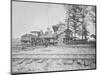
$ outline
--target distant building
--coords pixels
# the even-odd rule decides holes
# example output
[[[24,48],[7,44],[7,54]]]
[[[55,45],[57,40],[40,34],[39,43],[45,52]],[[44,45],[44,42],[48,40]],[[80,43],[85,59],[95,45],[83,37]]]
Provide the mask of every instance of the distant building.
[[[59,24],[61,25],[57,25],[53,26],[53,29],[55,33],[58,38],[58,44],[63,44],[67,42],[68,42],[73,39],[73,33],[69,28],[68,30],[65,24]]]

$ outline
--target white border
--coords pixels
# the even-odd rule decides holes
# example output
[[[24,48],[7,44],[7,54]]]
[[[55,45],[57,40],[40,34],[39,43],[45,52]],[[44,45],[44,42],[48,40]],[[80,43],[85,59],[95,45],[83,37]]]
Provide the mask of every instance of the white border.
[[[10,73],[10,15],[11,17],[10,12],[10,0],[0,0],[0,75],[9,75]],[[100,18],[100,10],[99,3],[100,5],[100,0],[35,0],[36,1],[46,2],[50,2],[63,3],[79,4],[95,5],[97,6],[97,70],[77,71],[61,72],[45,73],[39,73],[42,75],[53,75],[51,74],[56,75],[67,75],[65,74],[70,75],[81,75],[79,74],[84,75],[99,75],[100,71],[100,49],[99,51],[100,47],[99,46],[100,42],[98,41],[100,41],[99,37],[100,39],[100,33],[99,35],[100,31],[100,28],[99,30],[100,26],[100,20],[99,22]],[[34,0],[27,0],[28,1],[34,1]],[[38,75],[38,73],[36,74]],[[28,75],[27,73],[26,75]]]

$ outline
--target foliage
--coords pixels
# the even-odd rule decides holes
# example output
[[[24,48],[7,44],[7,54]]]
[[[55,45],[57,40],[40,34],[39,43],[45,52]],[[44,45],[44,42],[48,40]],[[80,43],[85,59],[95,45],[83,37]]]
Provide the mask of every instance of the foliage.
[[[82,36],[82,40],[84,36],[84,40],[85,38],[86,40],[89,33],[87,26],[88,26],[88,20],[90,19],[91,22],[95,23],[95,7],[90,6],[76,5],[66,5],[68,6],[65,5],[66,12],[66,16],[67,16],[65,20],[67,23],[67,27],[71,28],[74,33],[74,37],[76,37],[76,35]]]

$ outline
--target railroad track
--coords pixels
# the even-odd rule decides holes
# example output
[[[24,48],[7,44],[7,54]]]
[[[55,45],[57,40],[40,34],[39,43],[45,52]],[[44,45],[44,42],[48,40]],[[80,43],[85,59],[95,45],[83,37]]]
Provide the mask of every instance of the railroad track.
[[[96,54],[95,53],[95,49],[90,48],[92,49],[84,48],[80,49],[74,48],[75,49],[69,48],[62,48],[52,47],[48,47],[46,48],[40,48],[33,50],[29,50],[29,49],[25,51],[13,52],[12,53],[12,58],[59,58],[74,59],[95,59]]]
[[[60,58],[73,59],[95,59],[95,54],[14,54],[13,53],[12,58],[35,58],[33,59],[38,58]]]

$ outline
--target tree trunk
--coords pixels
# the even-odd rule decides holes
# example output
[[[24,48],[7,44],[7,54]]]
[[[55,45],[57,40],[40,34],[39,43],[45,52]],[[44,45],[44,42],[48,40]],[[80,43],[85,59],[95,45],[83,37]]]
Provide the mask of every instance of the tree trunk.
[[[83,39],[83,22],[82,24],[82,41]]]
[[[74,40],[76,40],[76,22],[74,22],[74,38],[75,36]]]

